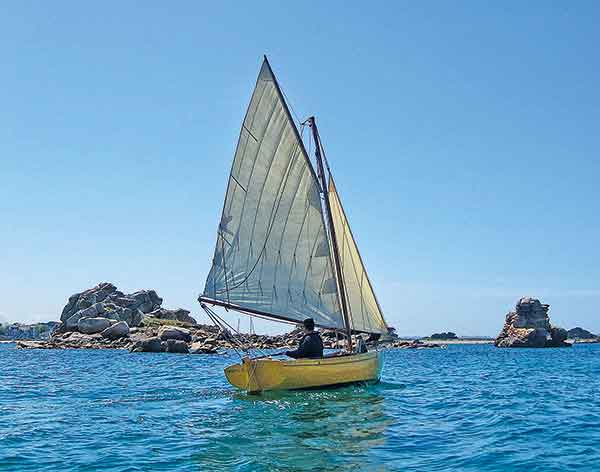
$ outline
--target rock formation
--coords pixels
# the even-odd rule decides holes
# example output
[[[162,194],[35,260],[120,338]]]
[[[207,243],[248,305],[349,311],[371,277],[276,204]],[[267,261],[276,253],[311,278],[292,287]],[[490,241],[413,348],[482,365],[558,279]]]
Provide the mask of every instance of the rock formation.
[[[161,343],[161,348],[164,352],[175,353],[185,353],[185,354],[189,353],[189,349],[187,343],[182,340],[170,339],[166,340],[168,341]]]
[[[458,338],[455,332],[443,332],[441,333],[435,333],[430,336],[430,339],[443,340],[447,340],[456,339]]]
[[[158,308],[148,314],[148,316],[159,319],[167,320],[171,320],[178,321],[191,324],[196,324],[196,320],[190,316],[190,312],[186,310],[180,308],[175,310],[171,310],[163,308]]]
[[[576,327],[567,331],[568,338],[571,339],[594,339],[599,337],[587,330],[580,327]]]
[[[116,322],[107,318],[101,317],[86,317],[78,319],[77,327],[79,332],[86,334],[93,334],[102,332]]]
[[[65,331],[77,329],[79,321],[83,318],[92,318],[100,316],[113,320],[126,322],[129,327],[139,326],[145,315],[161,310],[162,300],[154,290],[142,290],[129,294],[125,294],[117,289],[112,283],[101,283],[86,291],[72,295],[63,309],[60,320],[62,324],[60,330]],[[168,312],[184,312],[190,314],[185,310],[164,310]],[[186,322],[195,323],[194,319],[188,316]]]
[[[126,322],[121,321],[111,325],[101,332],[102,337],[113,340],[115,339],[124,338],[129,336],[130,331],[129,327]]]
[[[567,338],[567,332],[565,329],[552,326],[548,315],[549,305],[545,304],[541,304],[539,300],[534,298],[525,297],[520,299],[516,305],[515,310],[507,314],[504,326],[494,343],[498,347],[568,347],[572,345],[565,342]]]
[[[143,290],[126,295],[110,283],[102,283],[91,289],[72,295],[62,312],[60,325],[47,341],[22,341],[16,344],[18,348],[27,349],[126,349],[132,352],[161,352],[203,354],[212,354],[238,348],[243,345],[249,348],[264,350],[296,347],[303,334],[302,329],[296,329],[288,333],[274,336],[251,334],[233,334],[216,326],[200,325],[190,315],[189,311],[182,309],[169,310],[161,307],[162,300],[154,290]],[[322,333],[324,348],[331,349],[345,347],[344,335],[325,329]],[[416,348],[421,348],[421,344],[411,343]],[[357,336],[353,335],[354,344]]]
[[[191,342],[192,338],[190,331],[187,329],[174,326],[164,326],[159,330],[158,335],[162,341],[173,340],[180,340],[186,342]]]
[[[112,283],[102,283],[86,291],[72,295],[63,309],[60,319],[61,323],[58,328],[58,332],[79,331],[88,334],[92,334],[105,330],[112,324],[123,322],[130,328],[140,326],[145,317],[150,317],[160,319],[177,321],[192,325],[196,324],[196,320],[190,316],[190,312],[181,308],[172,310],[161,307],[163,301],[154,290],[142,290],[129,294],[125,294],[117,289]]]
[[[6,324],[0,324],[0,340],[32,340],[47,339],[53,331],[60,323],[53,321],[48,322],[31,324],[18,323]]]

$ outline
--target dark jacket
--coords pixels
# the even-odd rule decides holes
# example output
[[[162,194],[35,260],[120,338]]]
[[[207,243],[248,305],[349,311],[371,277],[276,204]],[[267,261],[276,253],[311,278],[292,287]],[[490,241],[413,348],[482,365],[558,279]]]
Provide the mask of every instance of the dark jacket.
[[[323,343],[320,334],[316,332],[312,332],[304,335],[301,340],[298,349],[291,351],[286,351],[286,355],[293,358],[309,358],[314,359],[323,357]]]

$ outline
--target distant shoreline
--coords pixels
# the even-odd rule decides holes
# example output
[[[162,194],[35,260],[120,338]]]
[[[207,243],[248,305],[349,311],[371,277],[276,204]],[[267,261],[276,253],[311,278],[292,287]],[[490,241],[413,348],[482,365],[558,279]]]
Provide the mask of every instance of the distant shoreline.
[[[440,339],[418,338],[419,341],[424,344],[462,344],[494,344],[494,338],[487,339],[473,338],[462,338]],[[416,339],[409,339],[400,337],[397,341],[413,341]]]

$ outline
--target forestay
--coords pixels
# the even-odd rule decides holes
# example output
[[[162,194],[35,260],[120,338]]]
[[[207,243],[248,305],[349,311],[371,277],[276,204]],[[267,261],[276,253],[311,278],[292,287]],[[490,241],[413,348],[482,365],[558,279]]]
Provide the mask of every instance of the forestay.
[[[229,306],[255,310],[275,318],[299,321],[312,317],[319,326],[342,329],[344,325],[339,305],[338,291],[332,264],[331,250],[324,223],[318,183],[314,172],[269,65],[264,61],[242,127],[228,184],[212,266],[206,282],[203,296]]]
[[[374,292],[352,233],[333,180],[330,175],[328,194],[336,237],[342,274],[352,330],[374,333],[386,334],[388,330],[381,309]]]

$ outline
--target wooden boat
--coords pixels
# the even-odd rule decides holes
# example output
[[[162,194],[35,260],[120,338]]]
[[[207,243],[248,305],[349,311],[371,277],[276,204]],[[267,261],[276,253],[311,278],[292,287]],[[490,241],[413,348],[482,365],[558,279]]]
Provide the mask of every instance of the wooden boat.
[[[290,390],[347,385],[359,382],[375,382],[379,380],[382,367],[382,358],[380,352],[375,351],[361,354],[331,357],[320,359],[278,360],[269,358],[259,359],[244,359],[241,364],[235,364],[226,368],[225,373],[228,381],[234,386],[252,393],[271,390]]]
[[[321,359],[279,360],[265,357],[257,358],[243,357],[242,362],[225,368],[226,379],[235,387],[252,392],[283,389],[317,388],[350,383],[379,381],[382,362],[381,352],[359,352],[353,348],[352,335],[358,333],[387,335],[388,329],[351,230],[327,161],[314,116],[303,122],[299,130],[291,115],[283,94],[268,61],[265,56],[242,126],[230,174],[211,268],[199,303],[218,325],[224,322],[208,305],[281,322],[298,323],[311,317],[317,326],[342,332],[346,339],[346,351]],[[301,136],[307,126],[310,130],[307,148]],[[306,148],[314,149],[316,171]]]

